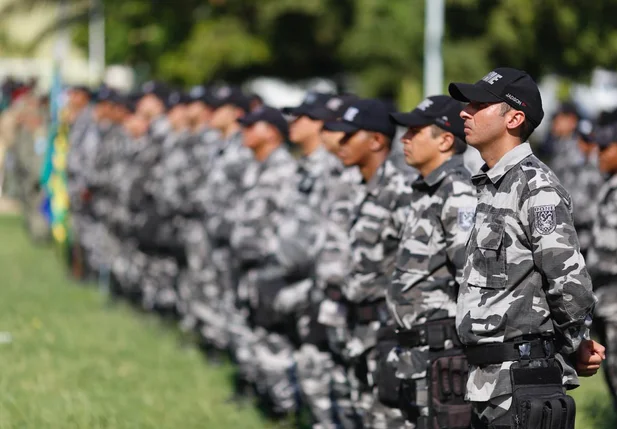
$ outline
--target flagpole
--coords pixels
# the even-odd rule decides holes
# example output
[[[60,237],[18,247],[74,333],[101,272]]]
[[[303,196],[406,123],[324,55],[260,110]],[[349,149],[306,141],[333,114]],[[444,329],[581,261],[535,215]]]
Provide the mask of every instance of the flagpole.
[[[426,0],[425,5],[424,74],[424,97],[442,94],[443,90],[443,70],[442,41],[444,32],[445,8],[445,4],[444,0]]]
[[[90,0],[89,41],[89,77],[90,83],[96,85],[102,80],[105,69],[105,25],[103,5],[102,0]]]

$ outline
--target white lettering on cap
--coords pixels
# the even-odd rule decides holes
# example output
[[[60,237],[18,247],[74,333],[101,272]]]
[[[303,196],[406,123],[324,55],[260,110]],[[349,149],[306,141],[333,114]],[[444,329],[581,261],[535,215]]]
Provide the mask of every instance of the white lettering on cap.
[[[217,97],[221,99],[228,97],[231,93],[231,89],[229,87],[225,86],[226,87],[221,87],[217,92]]]
[[[417,108],[423,111],[424,111],[428,108],[434,104],[434,102],[433,101],[429,99],[424,99],[417,107]]]
[[[305,98],[304,103],[307,104],[313,104],[316,100],[316,94],[312,93],[308,93]]]
[[[169,98],[170,105],[171,104],[175,104],[179,102],[180,100],[180,94],[178,93],[172,93]]]
[[[200,86],[195,86],[197,87],[193,87],[190,91],[190,96],[193,98],[197,98],[201,97],[205,94],[205,90],[204,88]]]
[[[349,122],[353,122],[359,111],[357,108],[353,107],[349,107],[343,116],[343,119]]]
[[[328,109],[335,111],[339,109],[343,103],[343,102],[344,101],[339,98],[333,98],[329,100],[326,105]]]
[[[489,73],[480,80],[487,82],[488,84],[492,85],[497,81],[503,77],[503,76],[493,71],[492,71]]]
[[[505,96],[517,104],[521,106],[527,106],[521,100],[509,93],[508,92]]]

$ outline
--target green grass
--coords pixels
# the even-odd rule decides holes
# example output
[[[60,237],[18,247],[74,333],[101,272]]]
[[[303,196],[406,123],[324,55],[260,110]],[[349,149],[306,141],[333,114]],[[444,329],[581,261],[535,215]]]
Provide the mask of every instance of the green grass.
[[[0,344],[0,428],[41,429],[105,428],[122,429],[260,428],[273,427],[252,407],[241,409],[224,403],[231,393],[230,376],[233,370],[229,365],[220,367],[208,366],[201,354],[193,347],[180,347],[180,337],[176,330],[167,328],[155,317],[140,315],[123,305],[110,308],[101,294],[94,288],[77,285],[68,279],[53,248],[35,248],[27,240],[18,218],[0,218],[0,332],[11,333],[12,342]]]
[[[231,393],[230,377],[232,370],[231,366],[209,367],[199,352],[193,348],[179,347],[180,340],[177,331],[164,326],[156,317],[138,314],[125,306],[107,307],[106,301],[96,289],[78,285],[68,280],[58,257],[51,248],[36,248],[30,244],[23,233],[21,221],[14,217],[0,217],[0,332],[10,333],[13,342],[0,344],[0,429],[103,429],[161,429],[224,428],[245,429],[275,427],[252,408],[239,409],[224,402]],[[617,419],[602,375],[583,380],[583,385],[572,393],[577,402],[577,429],[617,429]]]
[[[577,404],[577,418],[576,429],[613,429],[617,428],[617,411],[613,407],[612,401],[607,387],[603,375],[599,373],[595,377],[581,379],[582,383],[580,387],[571,392]]]

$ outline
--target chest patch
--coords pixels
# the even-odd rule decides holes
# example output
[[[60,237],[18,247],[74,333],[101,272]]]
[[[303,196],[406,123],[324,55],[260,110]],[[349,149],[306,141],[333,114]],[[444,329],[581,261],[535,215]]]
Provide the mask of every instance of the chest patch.
[[[460,230],[464,231],[468,231],[472,228],[474,224],[475,214],[475,208],[459,208],[458,210],[457,223]]]

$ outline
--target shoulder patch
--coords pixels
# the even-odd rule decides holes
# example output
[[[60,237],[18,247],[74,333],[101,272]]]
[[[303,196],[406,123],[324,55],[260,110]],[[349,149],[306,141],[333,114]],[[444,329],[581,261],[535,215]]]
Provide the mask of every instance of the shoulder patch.
[[[537,206],[533,208],[534,214],[534,222],[535,228],[539,233],[543,235],[547,235],[555,231],[556,227],[556,213],[554,205],[547,205],[545,206]]]
[[[466,207],[464,208],[459,208],[458,210],[457,223],[460,230],[465,231],[469,231],[473,227],[475,218],[475,208],[471,207]]]

